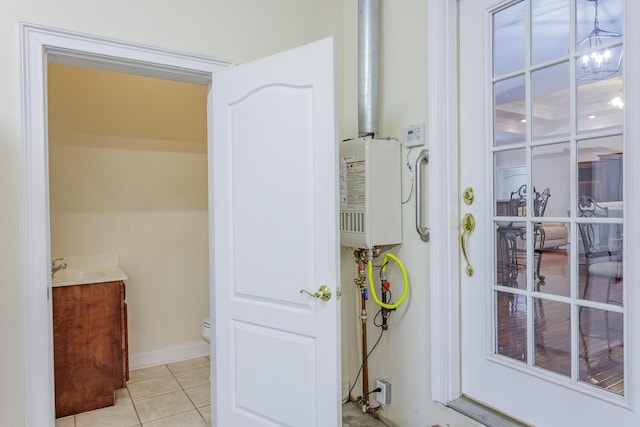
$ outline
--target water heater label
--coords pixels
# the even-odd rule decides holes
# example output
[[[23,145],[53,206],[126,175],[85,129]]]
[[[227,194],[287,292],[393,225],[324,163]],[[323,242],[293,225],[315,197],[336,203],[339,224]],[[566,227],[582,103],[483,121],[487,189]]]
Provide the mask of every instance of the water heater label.
[[[366,201],[365,190],[366,174],[366,165],[364,160],[356,160],[356,156],[350,155],[341,157],[340,180],[340,202],[349,206],[364,206]]]

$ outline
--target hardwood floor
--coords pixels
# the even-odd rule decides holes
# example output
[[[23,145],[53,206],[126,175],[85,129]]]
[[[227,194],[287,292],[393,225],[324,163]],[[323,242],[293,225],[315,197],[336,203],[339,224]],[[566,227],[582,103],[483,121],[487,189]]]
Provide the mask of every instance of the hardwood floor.
[[[535,290],[530,300],[533,307],[533,358],[532,365],[571,378],[572,346],[571,321],[572,311],[579,319],[576,323],[578,330],[574,335],[578,370],[578,380],[620,395],[624,394],[624,355],[622,327],[622,313],[614,311],[615,306],[608,310],[597,308],[576,306],[574,311],[569,303],[550,299],[548,295],[566,297],[571,295],[571,275],[569,247],[544,252],[541,265],[541,274],[545,280],[535,282]],[[510,279],[504,282],[505,287],[496,293],[497,337],[497,353],[526,363],[528,358],[527,345],[527,295],[516,290],[526,291],[526,263],[524,259],[518,259],[517,273],[510,272]],[[589,279],[588,293],[584,294],[586,279],[585,265],[580,265],[578,271],[578,292],[585,300],[620,305],[612,301],[622,301],[622,281],[611,283],[605,278],[592,275]],[[499,267],[497,278],[503,280]]]

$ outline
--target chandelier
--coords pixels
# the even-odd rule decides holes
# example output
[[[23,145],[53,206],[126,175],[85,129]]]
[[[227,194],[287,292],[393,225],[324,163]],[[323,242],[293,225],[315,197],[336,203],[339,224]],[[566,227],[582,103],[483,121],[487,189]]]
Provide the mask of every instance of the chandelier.
[[[582,70],[577,80],[600,80],[605,79],[619,72],[622,59],[622,47],[619,48],[619,53],[615,53],[618,49],[606,47],[622,37],[622,34],[601,29],[599,25],[598,14],[598,0],[587,0],[594,3],[595,9],[594,26],[592,31],[577,43],[577,50],[587,50],[581,58],[578,65],[579,71]]]

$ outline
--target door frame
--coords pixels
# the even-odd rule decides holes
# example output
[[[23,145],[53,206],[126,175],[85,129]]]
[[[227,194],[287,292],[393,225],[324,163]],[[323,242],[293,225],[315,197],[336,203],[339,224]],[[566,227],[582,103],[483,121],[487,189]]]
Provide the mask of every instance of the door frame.
[[[24,287],[26,426],[51,426],[55,423],[52,321],[52,307],[50,298],[51,278],[49,268],[50,258],[50,233],[47,108],[47,65],[49,61],[158,78],[208,85],[207,110],[211,111],[212,100],[211,83],[215,73],[234,65],[232,61],[165,49],[21,22],[19,26],[21,55],[22,139],[21,153],[22,181],[23,269]],[[207,137],[208,153],[212,153],[212,115],[207,113]],[[216,291],[211,276],[209,282],[211,302]],[[207,167],[211,168],[212,159],[210,154]],[[210,247],[213,233],[210,229]]]
[[[460,209],[458,159],[459,153],[457,119],[458,113],[457,6],[458,0],[430,0],[427,4],[427,94],[428,125],[427,136],[431,159],[429,163],[429,207],[429,213],[431,220],[430,282],[431,388],[431,400],[445,404],[461,396],[460,343],[460,290],[458,285],[461,273],[458,242],[459,232],[458,220]]]
[[[432,400],[446,404],[462,396],[460,360],[460,308],[461,296],[459,282],[462,273],[458,243],[460,228],[458,222],[461,207],[459,194],[458,91],[458,72],[459,66],[457,56],[458,34],[458,0],[429,0],[427,12],[428,40],[427,46],[428,138],[431,158],[430,167],[429,203],[439,209],[430,209],[431,223],[431,246],[439,249],[430,251],[431,391]],[[629,0],[624,0],[624,11],[625,51],[637,51],[637,47],[633,40],[640,40],[640,26],[632,26],[633,17],[640,17],[640,3]],[[640,200],[640,171],[639,167],[627,167],[625,217],[630,218],[629,213],[637,211]],[[633,108],[626,108],[625,113],[625,140],[637,141],[640,136],[640,125],[634,122],[630,112]],[[631,106],[640,95],[640,79],[625,78],[625,103]],[[626,166],[640,165],[640,148],[628,142],[625,148]],[[640,74],[640,54],[631,58],[627,55],[625,59],[625,76],[634,76]],[[634,226],[631,221],[626,225],[625,234],[629,242],[640,241],[640,227]],[[629,277],[638,277],[640,270],[639,264],[630,262],[625,264]],[[637,353],[638,343],[628,349],[629,361],[638,359]],[[633,342],[640,342],[640,328],[635,328],[629,335]],[[639,378],[638,371],[640,367],[629,366],[629,379]],[[636,324],[638,316],[629,309],[627,325]],[[631,384],[631,393],[637,393],[638,384]],[[631,402],[639,402],[640,398],[633,395]]]

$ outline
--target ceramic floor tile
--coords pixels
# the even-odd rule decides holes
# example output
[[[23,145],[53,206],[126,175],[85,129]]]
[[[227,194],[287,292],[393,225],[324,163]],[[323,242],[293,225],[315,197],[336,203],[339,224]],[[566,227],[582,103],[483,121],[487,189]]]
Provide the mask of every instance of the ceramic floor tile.
[[[205,357],[197,358],[178,362],[167,364],[168,369],[175,374],[176,373],[192,370],[200,368],[208,368],[210,365],[209,359]]]
[[[187,394],[189,398],[197,408],[207,405],[210,405],[210,385],[208,381],[206,384],[191,388],[185,389],[185,393]]]
[[[128,384],[128,387],[131,398],[134,401],[164,394],[176,391],[180,391],[181,387],[173,376],[163,376],[160,377],[143,380]]]
[[[177,391],[146,399],[136,401],[134,405],[141,422],[143,423],[167,417],[168,416],[186,412],[194,409],[194,405],[183,391]]]
[[[185,413],[175,415],[143,424],[143,427],[195,427],[206,426],[208,425],[197,410],[193,410]]]
[[[183,372],[175,373],[175,377],[184,389],[191,388],[208,383],[210,371],[208,367],[204,367],[195,369]]]
[[[119,389],[115,391],[115,403],[116,405],[131,402],[131,398],[129,392],[127,388],[122,388],[124,389]]]
[[[211,405],[205,405],[207,406],[199,407],[198,410],[203,418],[207,421],[208,425],[211,425]]]
[[[210,384],[208,380],[209,374],[209,357],[170,364],[171,370],[165,365],[131,371],[132,380],[128,385],[128,389],[116,389],[116,405],[76,415],[58,419],[54,427],[129,427],[140,426],[140,421],[147,427],[182,427],[211,426]],[[362,427],[387,426],[370,414],[363,413],[357,405],[349,404],[343,406],[343,427]]]
[[[140,425],[139,420],[132,403],[125,403],[75,415],[76,427],[131,427]]]
[[[130,378],[128,382],[129,383],[135,382],[152,378],[171,375],[171,373],[168,369],[166,365],[161,365],[152,367],[139,369],[130,371]]]
[[[56,419],[55,423],[55,427],[75,427],[75,422],[74,417],[73,415],[62,418]]]

